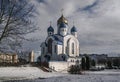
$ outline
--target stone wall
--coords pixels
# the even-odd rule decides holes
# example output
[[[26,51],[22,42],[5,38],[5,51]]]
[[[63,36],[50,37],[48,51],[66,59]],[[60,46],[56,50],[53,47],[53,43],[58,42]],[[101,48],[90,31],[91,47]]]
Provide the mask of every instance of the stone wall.
[[[59,71],[63,72],[61,71],[67,71],[68,67],[68,62],[58,61],[53,61],[49,62],[49,67],[54,70],[57,71],[61,72]]]

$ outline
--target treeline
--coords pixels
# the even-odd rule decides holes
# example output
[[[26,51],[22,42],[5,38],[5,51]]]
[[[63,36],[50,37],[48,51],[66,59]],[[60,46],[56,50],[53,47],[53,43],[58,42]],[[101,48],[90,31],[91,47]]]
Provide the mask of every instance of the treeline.
[[[82,74],[82,70],[83,71],[89,70],[98,71],[106,69],[120,69],[120,57],[106,57],[108,56],[104,57],[98,57],[98,59],[94,59],[90,57],[92,56],[87,55],[83,55],[85,56],[82,56],[81,63],[81,65],[74,65],[70,66],[69,70],[68,71],[69,73],[74,74]]]

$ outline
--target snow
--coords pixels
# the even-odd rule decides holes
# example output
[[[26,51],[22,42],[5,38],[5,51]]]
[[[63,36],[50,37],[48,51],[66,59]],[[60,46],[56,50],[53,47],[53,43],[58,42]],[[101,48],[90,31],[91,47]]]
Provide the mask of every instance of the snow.
[[[53,77],[45,79],[38,79],[24,80],[8,81],[6,82],[17,82],[15,81],[20,82],[120,82],[120,74],[119,76],[117,75],[103,75],[105,76],[101,75],[67,75],[69,76],[65,76]]]
[[[120,82],[120,70],[112,70],[96,71],[85,71],[83,75],[73,75],[65,73],[53,72],[54,73],[48,72],[44,72],[40,69],[36,67],[0,67],[0,81],[13,82],[17,82],[15,81],[20,82]]]
[[[58,76],[62,76],[64,75],[56,72],[50,73],[52,72],[44,72],[40,69],[36,67],[0,67],[0,80],[4,80],[8,79],[6,80],[15,79],[24,79],[39,78],[39,77],[42,78],[54,77]]]
[[[120,70],[118,69],[114,70],[113,68],[112,70],[108,70],[98,71],[86,71],[85,74],[96,74],[94,75],[98,74],[101,75],[99,74],[106,75],[120,75]]]

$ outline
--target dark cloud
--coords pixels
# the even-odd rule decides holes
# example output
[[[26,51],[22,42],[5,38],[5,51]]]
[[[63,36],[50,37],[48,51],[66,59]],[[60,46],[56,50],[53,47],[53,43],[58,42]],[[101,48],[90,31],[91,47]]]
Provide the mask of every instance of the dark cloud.
[[[90,13],[93,13],[93,8],[98,5],[99,1],[100,0],[97,0],[95,1],[91,4],[86,6],[83,8],[79,8],[80,11],[86,11]]]
[[[36,0],[40,3],[44,3],[46,1],[44,0]]]
[[[78,36],[80,43],[81,54],[86,52],[89,53],[107,53],[114,52],[119,53],[120,48],[119,43],[120,45],[120,31],[119,33],[120,27],[120,10],[119,12],[120,6],[120,1],[118,0],[68,0],[36,0],[38,1],[32,0],[32,4],[33,2],[36,6],[36,9],[38,13],[34,19],[33,19],[41,30],[35,34],[33,35],[41,38],[41,40],[33,44],[30,44],[31,48],[35,50],[39,50],[39,46],[42,43],[40,42],[44,41],[47,36],[47,32],[46,30],[49,25],[49,22],[52,21],[52,25],[54,28],[56,33],[57,27],[56,22],[58,18],[59,18],[61,14],[60,10],[63,8],[64,8],[64,13],[65,17],[69,20],[69,27],[71,28],[73,24],[73,20],[75,21],[75,25],[77,28],[78,32]],[[29,47],[29,45],[26,46]],[[39,45],[37,45],[38,43]],[[45,4],[46,3],[48,4]]]

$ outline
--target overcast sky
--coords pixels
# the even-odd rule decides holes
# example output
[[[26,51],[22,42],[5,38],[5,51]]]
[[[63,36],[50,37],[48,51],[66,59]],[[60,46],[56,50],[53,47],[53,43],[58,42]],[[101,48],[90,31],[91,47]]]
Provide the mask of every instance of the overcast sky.
[[[40,44],[46,39],[47,35],[47,28],[49,27],[50,23],[50,21],[52,21],[52,25],[55,30],[55,34],[56,33],[57,25],[57,21],[58,19],[61,15],[61,11],[62,7],[64,9],[63,13],[64,15],[68,20],[70,30],[73,25],[73,20],[78,32],[78,37],[80,44],[80,53],[120,53],[120,0],[30,0],[30,3],[34,4],[37,13],[36,13],[34,18],[31,19],[35,22],[35,24],[41,29],[34,34],[28,35],[40,39],[39,41],[29,43],[25,44],[26,48],[29,48],[35,50],[40,50]]]

